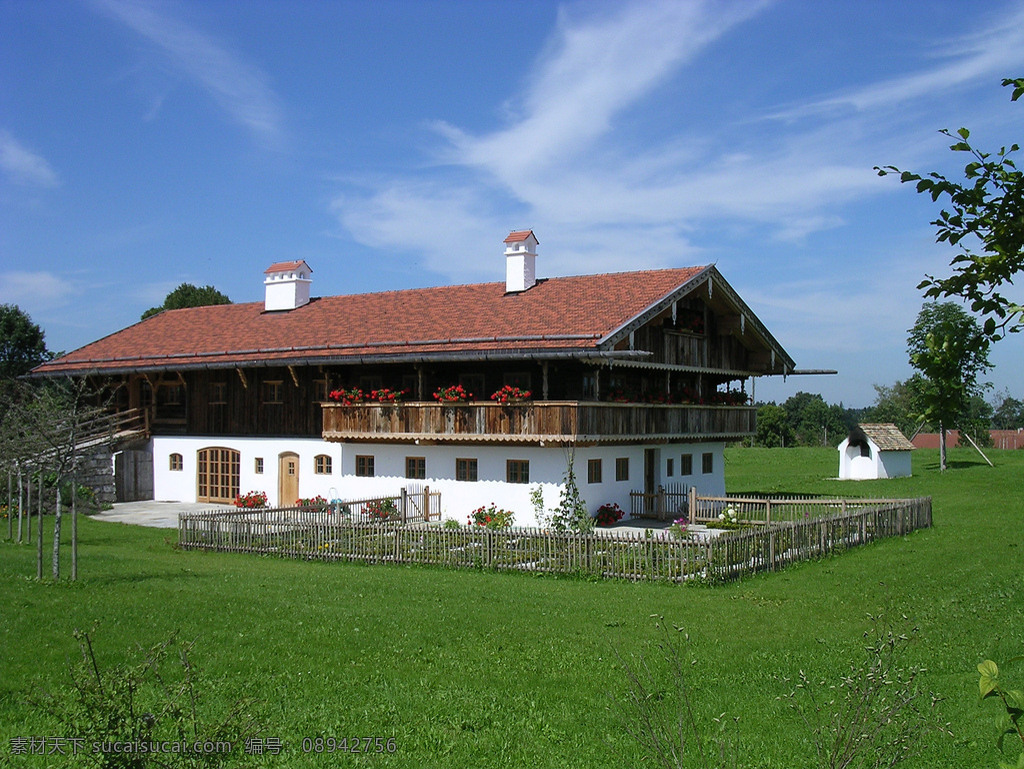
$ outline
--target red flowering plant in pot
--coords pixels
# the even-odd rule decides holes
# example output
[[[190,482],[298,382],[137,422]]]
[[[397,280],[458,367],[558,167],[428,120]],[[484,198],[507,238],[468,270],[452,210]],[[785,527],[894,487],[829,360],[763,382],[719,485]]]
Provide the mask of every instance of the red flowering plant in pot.
[[[524,390],[516,386],[510,385],[506,385],[491,395],[490,399],[501,405],[508,405],[522,403],[528,401],[532,396],[532,391],[528,390]]]
[[[382,499],[373,501],[366,504],[363,508],[363,512],[370,521],[387,521],[398,516],[398,507],[392,499]]]
[[[254,509],[267,507],[268,501],[268,497],[266,493],[261,491],[252,491],[245,494],[237,494],[234,503],[237,508]]]
[[[398,390],[393,390],[389,388],[373,389],[368,396],[368,400],[378,402],[384,404],[394,404],[401,403],[409,393],[408,389]]]
[[[467,402],[473,398],[473,394],[468,392],[461,384],[440,388],[433,393],[434,399],[443,404],[451,404]]]
[[[328,395],[329,400],[344,405],[352,405],[362,403],[365,399],[365,395],[361,389],[355,387],[348,389],[342,388],[331,391]]]
[[[595,525],[603,527],[612,526],[624,517],[624,512],[616,503],[608,503],[601,506],[597,511],[594,517],[594,521]]]
[[[467,521],[470,526],[478,526],[493,529],[501,529],[510,527],[514,520],[515,516],[514,512],[500,509],[493,503],[488,506],[482,506],[471,512],[468,517]]]

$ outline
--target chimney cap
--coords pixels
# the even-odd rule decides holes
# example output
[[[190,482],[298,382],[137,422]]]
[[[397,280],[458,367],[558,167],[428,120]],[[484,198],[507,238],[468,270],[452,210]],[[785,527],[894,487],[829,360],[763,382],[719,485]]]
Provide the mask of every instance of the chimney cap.
[[[303,265],[311,274],[312,270],[304,260],[294,260],[296,261],[291,261],[275,263],[265,270],[265,274],[269,274],[287,272],[291,272],[297,270]]]
[[[531,229],[526,230],[519,230],[511,232],[507,238],[502,242],[506,243],[521,242],[526,240],[531,236],[539,245],[539,242]]]

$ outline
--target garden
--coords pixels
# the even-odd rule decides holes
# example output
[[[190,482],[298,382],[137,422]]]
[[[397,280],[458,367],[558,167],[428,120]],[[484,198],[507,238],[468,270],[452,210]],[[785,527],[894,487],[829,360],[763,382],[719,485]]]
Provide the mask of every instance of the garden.
[[[34,548],[0,541],[0,725],[0,763],[30,767],[89,765],[89,756],[10,755],[15,739],[80,736],[85,717],[67,712],[76,699],[69,667],[84,659],[113,687],[160,653],[165,688],[149,683],[134,690],[138,716],[161,715],[160,703],[182,691],[194,692],[188,708],[173,710],[202,738],[251,736],[228,757],[244,766],[378,766],[591,767],[662,764],[629,731],[645,717],[630,704],[638,680],[670,716],[688,701],[695,725],[680,766],[732,765],[746,767],[828,766],[829,756],[818,751],[828,733],[830,692],[842,691],[844,677],[891,648],[871,643],[879,626],[896,633],[893,675],[918,691],[919,717],[905,712],[907,767],[998,766],[999,701],[979,701],[979,662],[995,660],[1005,689],[1023,688],[1024,662],[1010,661],[1024,651],[1023,547],[1024,503],[1018,495],[1024,452],[992,451],[993,469],[972,451],[951,450],[949,471],[939,474],[937,451],[915,451],[913,478],[853,483],[834,482],[835,452],[829,449],[728,449],[725,478],[730,492],[933,499],[933,527],[774,572],[714,585],[595,580],[574,576],[299,560],[180,550],[169,532],[85,519],[80,523],[79,582],[35,581]],[[1007,740],[1003,760],[1015,762],[1020,745]],[[817,711],[803,693],[819,695]]]

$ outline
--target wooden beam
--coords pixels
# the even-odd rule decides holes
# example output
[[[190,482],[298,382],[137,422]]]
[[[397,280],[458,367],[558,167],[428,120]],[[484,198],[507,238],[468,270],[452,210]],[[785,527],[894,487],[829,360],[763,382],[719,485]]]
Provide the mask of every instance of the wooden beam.
[[[299,386],[299,381],[293,365],[288,365],[287,368],[291,376],[294,385],[297,389]]]
[[[243,369],[239,368],[236,368],[236,371],[240,379],[244,389],[248,389],[248,383],[245,375]]]

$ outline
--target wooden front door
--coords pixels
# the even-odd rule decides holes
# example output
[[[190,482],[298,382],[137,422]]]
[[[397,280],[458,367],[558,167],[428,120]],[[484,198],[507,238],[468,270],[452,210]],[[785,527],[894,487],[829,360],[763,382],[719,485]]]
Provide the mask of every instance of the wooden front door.
[[[292,507],[299,498],[299,458],[297,454],[292,452],[286,452],[279,455],[279,474],[278,507]]]
[[[657,460],[658,452],[654,449],[645,449],[644,454],[644,491],[648,515],[658,513],[658,504],[657,497],[654,496],[657,490],[656,486]]]

